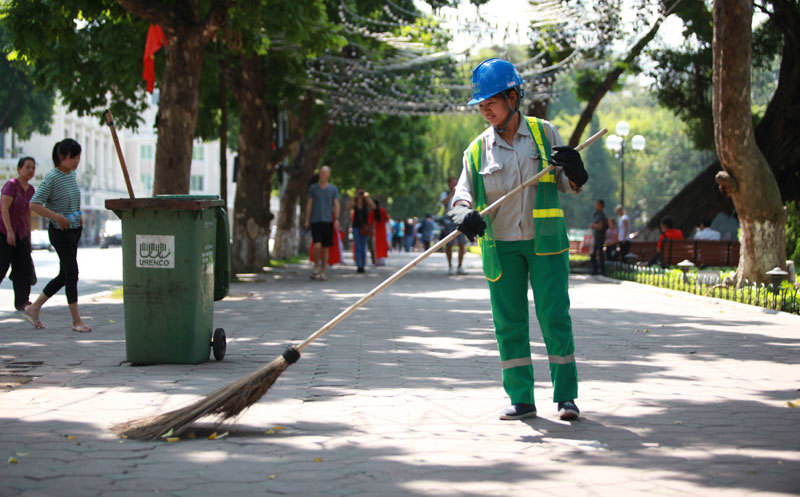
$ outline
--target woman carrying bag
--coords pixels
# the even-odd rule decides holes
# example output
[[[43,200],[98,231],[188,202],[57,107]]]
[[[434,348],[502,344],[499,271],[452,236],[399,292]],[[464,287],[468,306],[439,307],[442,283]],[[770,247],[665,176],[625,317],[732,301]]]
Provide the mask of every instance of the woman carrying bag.
[[[358,273],[364,273],[365,269],[367,244],[370,237],[369,210],[373,210],[377,207],[367,192],[362,189],[358,189],[356,194],[353,205],[351,216],[351,222],[354,244],[354,256]]]

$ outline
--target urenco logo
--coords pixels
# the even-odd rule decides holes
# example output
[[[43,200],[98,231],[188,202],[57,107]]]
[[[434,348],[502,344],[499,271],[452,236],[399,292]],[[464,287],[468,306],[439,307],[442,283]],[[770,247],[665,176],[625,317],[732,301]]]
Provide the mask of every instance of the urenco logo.
[[[136,267],[147,268],[171,269],[175,267],[174,258],[175,243],[173,235],[140,235],[136,234]]]

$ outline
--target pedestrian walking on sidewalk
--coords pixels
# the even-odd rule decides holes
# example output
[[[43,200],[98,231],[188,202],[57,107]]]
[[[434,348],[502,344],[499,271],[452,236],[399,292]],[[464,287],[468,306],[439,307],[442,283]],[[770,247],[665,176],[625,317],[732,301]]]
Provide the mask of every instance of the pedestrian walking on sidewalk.
[[[334,243],[335,232],[338,228],[339,202],[339,192],[337,187],[329,182],[331,172],[329,167],[325,165],[320,168],[318,182],[311,185],[308,191],[304,227],[311,230],[313,245],[313,252],[318,255],[314,262],[311,279],[323,281],[327,280],[326,272],[329,264],[329,249]]]
[[[31,255],[30,224],[30,212],[29,203],[35,191],[33,186],[28,183],[34,177],[36,167],[35,160],[30,157],[23,157],[18,162],[17,168],[18,176],[7,181],[2,188],[2,195],[0,205],[2,212],[2,220],[0,220],[0,230],[3,235],[0,239],[0,283],[5,276],[10,266],[12,270],[12,277],[14,292],[14,305],[17,310],[23,311],[28,302],[33,274],[33,267]]]
[[[464,152],[463,168],[455,189],[453,207],[448,213],[458,229],[471,239],[478,235],[481,247],[484,273],[489,282],[491,308],[500,355],[503,385],[512,405],[500,413],[500,419],[519,419],[535,416],[534,383],[529,332],[528,281],[533,289],[536,312],[548,354],[550,374],[554,387],[553,399],[562,420],[578,419],[579,411],[575,403],[578,381],[571,321],[569,313],[568,279],[569,273],[568,254],[569,246],[563,214],[559,204],[558,191],[577,195],[588,178],[579,154],[575,149],[565,146],[557,130],[547,121],[522,115],[518,108],[524,94],[522,77],[510,62],[495,58],[480,63],[473,72],[471,105],[478,104],[482,114],[491,126],[478,136]],[[508,200],[485,219],[478,212],[550,164],[556,165],[555,170],[542,177],[535,186]]]
[[[454,240],[447,243],[445,250],[448,266],[448,275],[461,274],[467,274],[463,267],[463,261],[466,250],[467,239],[463,232]],[[445,212],[449,212],[452,209],[456,186],[459,179],[452,177],[448,179],[448,191],[441,194],[440,199],[445,208]],[[457,228],[449,217],[444,216],[445,223],[442,234],[442,238],[448,235]],[[458,244],[458,249],[457,270],[452,263],[452,258],[453,246]]]
[[[376,205],[370,197],[369,193],[362,189],[358,189],[354,200],[351,215],[351,222],[354,244],[353,251],[358,273],[365,273],[367,245],[371,232],[369,220],[369,211],[375,209]]]
[[[605,254],[604,249],[606,234],[608,227],[608,223],[607,218],[604,212],[604,202],[601,198],[595,201],[595,211],[593,215],[593,222],[589,225],[593,232],[593,246],[590,258],[591,262],[591,275],[598,275],[604,273],[604,258]]]
[[[624,262],[631,244],[628,236],[631,234],[631,221],[623,206],[620,204],[615,207],[615,213],[618,218],[618,250],[619,260]]]
[[[431,214],[426,214],[425,218],[421,221],[419,229],[422,245],[423,251],[427,251],[430,247],[433,236],[433,232],[435,227]]]
[[[409,217],[405,221],[403,230],[404,234],[404,246],[405,252],[413,251],[415,240],[416,223],[414,219]]]
[[[47,173],[30,201],[30,208],[39,215],[50,219],[48,231],[50,241],[59,258],[59,274],[47,284],[37,299],[24,309],[35,328],[44,328],[39,316],[43,304],[63,287],[65,291],[72,320],[72,330],[83,333],[93,331],[83,321],[79,313],[77,284],[79,272],[77,260],[78,244],[82,234],[83,219],[80,209],[81,194],[76,179],[76,170],[80,161],[82,149],[77,141],[67,138],[57,143],[53,148],[52,157],[55,167]]]
[[[388,255],[389,246],[386,227],[389,217],[385,209],[381,207],[379,202],[376,198],[374,201],[376,208],[370,211],[368,220],[374,234],[374,246],[375,260],[374,264],[377,266],[385,266]]]

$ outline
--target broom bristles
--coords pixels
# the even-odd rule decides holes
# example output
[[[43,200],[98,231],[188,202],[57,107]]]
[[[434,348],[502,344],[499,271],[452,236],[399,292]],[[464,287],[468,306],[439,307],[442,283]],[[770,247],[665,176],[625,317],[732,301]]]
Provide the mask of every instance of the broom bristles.
[[[277,379],[289,367],[289,363],[283,356],[279,356],[262,368],[236,381],[209,394],[205,397],[188,406],[159,415],[142,418],[115,425],[111,428],[117,434],[131,439],[148,440],[158,439],[171,430],[173,435],[177,436],[187,429],[195,420],[207,415],[217,415],[223,420],[236,416],[256,402],[267,392]]]

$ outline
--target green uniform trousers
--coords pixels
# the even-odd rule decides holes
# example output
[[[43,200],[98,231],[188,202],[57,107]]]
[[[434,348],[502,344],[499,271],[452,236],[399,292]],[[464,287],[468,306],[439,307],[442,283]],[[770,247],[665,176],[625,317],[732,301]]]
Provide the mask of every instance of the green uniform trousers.
[[[540,325],[548,356],[551,378],[554,386],[553,401],[560,402],[577,398],[577,387],[578,381],[571,321],[569,314],[568,280],[569,274],[569,256],[567,252],[555,255],[535,255],[533,240],[521,241],[497,241],[497,250],[502,269],[502,277],[497,281],[489,283],[493,319],[501,360],[503,386],[513,403],[534,404],[534,381],[529,333],[529,311],[527,293],[529,279],[533,292],[537,319]]]

